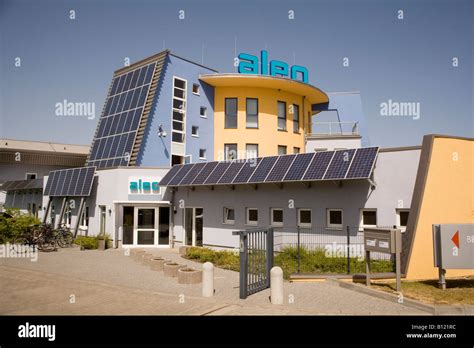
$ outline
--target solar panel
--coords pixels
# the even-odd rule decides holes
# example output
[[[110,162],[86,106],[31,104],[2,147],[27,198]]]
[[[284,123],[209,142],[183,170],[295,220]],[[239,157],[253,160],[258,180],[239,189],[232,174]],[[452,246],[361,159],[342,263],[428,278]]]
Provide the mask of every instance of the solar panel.
[[[296,181],[300,180],[303,176],[315,154],[316,153],[305,153],[303,154],[298,154],[292,164],[288,171],[283,180],[286,181]]]
[[[196,177],[204,167],[207,164],[203,162],[200,163],[196,163],[193,167],[186,175],[180,183],[180,185],[188,185],[192,183]]]
[[[255,171],[261,161],[261,158],[254,158],[256,159],[251,159],[247,160],[238,174],[235,178],[234,177],[233,183],[246,183]]]
[[[248,183],[254,183],[263,182],[273,166],[276,162],[278,158],[278,156],[273,156],[269,157],[263,157],[259,165],[256,169],[251,177],[248,181]]]
[[[280,156],[268,175],[265,180],[265,182],[275,182],[282,181],[289,168],[294,160],[296,156],[295,154],[291,155]]]
[[[154,62],[114,77],[112,83],[112,87],[106,100],[104,111],[99,121],[97,133],[92,145],[92,149],[87,163],[91,166],[93,165],[102,168],[128,164],[130,158],[147,97],[150,88],[154,70],[156,66],[156,62]]]
[[[167,186],[168,184],[171,180],[183,166],[181,165],[174,165],[165,175],[161,180],[159,184],[162,186]]]
[[[216,161],[212,162],[208,162],[198,175],[197,175],[195,179],[192,183],[194,185],[199,185],[204,183],[204,182],[208,177],[214,169],[215,169],[219,162],[214,162]]]
[[[228,168],[230,166],[231,162],[219,162],[215,169],[214,170],[208,177],[205,181],[204,184],[216,184]]]
[[[170,186],[174,186],[179,184],[186,175],[194,166],[194,164],[190,164],[188,165],[183,165],[181,169],[170,181],[168,184]]]
[[[89,196],[91,191],[95,172],[95,167],[83,167],[81,168],[77,168],[53,171],[49,173],[48,181],[43,194],[49,196],[64,197],[85,196]]]
[[[347,173],[346,178],[369,178],[376,158],[378,153],[378,147],[372,147],[370,148],[363,148],[357,149],[353,159],[350,167]]]
[[[303,180],[321,180],[323,177],[334,154],[334,151],[328,151],[324,152],[317,152],[314,156],[307,170],[303,176]]]
[[[243,161],[233,161],[227,170],[222,176],[218,182],[220,184],[227,184],[232,183],[234,179],[240,171],[242,168],[245,162]]]
[[[353,156],[355,152],[355,149],[348,149],[336,151],[332,160],[324,177],[324,179],[344,179],[351,163]]]

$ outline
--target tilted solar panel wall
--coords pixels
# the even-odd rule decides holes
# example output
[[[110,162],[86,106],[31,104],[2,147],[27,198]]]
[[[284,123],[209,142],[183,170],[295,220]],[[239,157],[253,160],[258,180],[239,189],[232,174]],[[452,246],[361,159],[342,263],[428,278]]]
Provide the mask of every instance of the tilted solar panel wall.
[[[370,178],[378,152],[378,147],[340,150],[266,157],[253,159],[202,163],[174,166],[161,182],[161,186],[182,186],[250,184],[305,181],[360,179]]]
[[[91,191],[96,167],[83,167],[81,168],[77,168],[53,171],[50,172],[46,186],[43,194],[47,196],[66,197],[82,196],[83,197],[89,196]]]
[[[116,76],[113,80],[109,96],[107,98],[105,109],[100,119],[97,133],[93,142],[88,164],[95,165],[100,168],[128,165],[132,151],[133,146],[140,122],[156,65],[156,63],[153,63],[137,68],[129,72]]]

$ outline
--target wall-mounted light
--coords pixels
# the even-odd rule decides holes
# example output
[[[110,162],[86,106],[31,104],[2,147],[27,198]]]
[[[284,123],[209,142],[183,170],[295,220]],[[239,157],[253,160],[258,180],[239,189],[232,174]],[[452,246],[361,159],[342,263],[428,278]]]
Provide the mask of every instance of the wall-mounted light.
[[[158,128],[158,136],[161,137],[166,137],[167,135],[166,131],[163,130],[163,126],[161,123]]]

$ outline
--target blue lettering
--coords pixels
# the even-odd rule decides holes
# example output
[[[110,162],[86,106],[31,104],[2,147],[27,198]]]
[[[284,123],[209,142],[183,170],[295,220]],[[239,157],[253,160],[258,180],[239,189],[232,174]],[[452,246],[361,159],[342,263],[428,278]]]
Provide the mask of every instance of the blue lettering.
[[[143,182],[143,190],[145,191],[149,191],[151,189],[151,185],[150,182]]]
[[[238,71],[239,73],[244,74],[258,74],[258,58],[255,56],[243,53],[240,53],[238,57],[241,61],[239,62]]]
[[[308,71],[306,67],[298,66],[299,65],[295,65],[291,67],[291,79],[294,80],[298,80],[297,75],[298,72],[301,73],[301,81],[305,83],[308,83]]]
[[[281,76],[285,77],[288,76],[288,65],[284,62],[273,60],[270,63],[270,75],[273,76]]]
[[[130,182],[130,189],[131,191],[135,191],[138,190],[138,183],[136,182]]]
[[[152,189],[153,191],[157,191],[159,190],[159,186],[158,182],[153,182],[152,185]]]

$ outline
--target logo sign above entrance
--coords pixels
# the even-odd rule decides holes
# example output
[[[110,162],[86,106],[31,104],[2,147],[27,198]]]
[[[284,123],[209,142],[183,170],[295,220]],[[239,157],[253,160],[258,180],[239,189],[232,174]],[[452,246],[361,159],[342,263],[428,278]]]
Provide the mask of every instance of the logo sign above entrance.
[[[262,49],[260,60],[260,73],[259,70],[259,61],[257,56],[244,53],[240,53],[238,57],[240,61],[238,67],[238,72],[242,74],[253,74],[257,75],[259,74],[264,75],[288,77],[289,75],[292,80],[297,80],[308,84],[308,69],[302,66],[294,65],[289,68],[288,64],[284,62],[275,60],[268,62],[268,52]]]
[[[159,184],[161,177],[129,177],[129,184],[128,193],[131,195],[161,195],[161,188]]]

